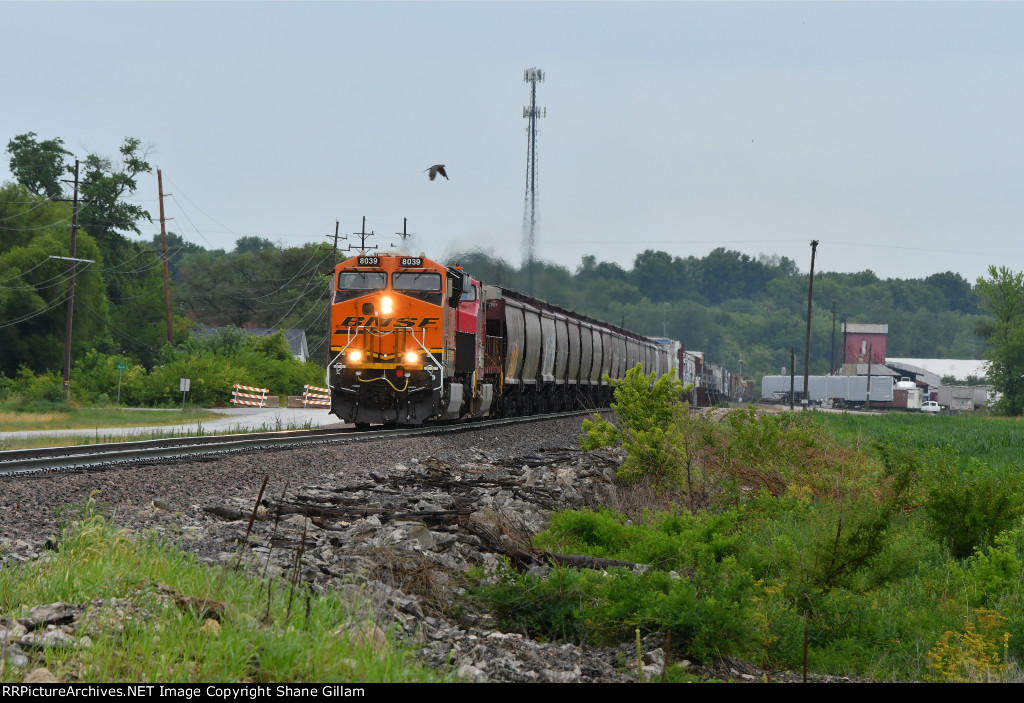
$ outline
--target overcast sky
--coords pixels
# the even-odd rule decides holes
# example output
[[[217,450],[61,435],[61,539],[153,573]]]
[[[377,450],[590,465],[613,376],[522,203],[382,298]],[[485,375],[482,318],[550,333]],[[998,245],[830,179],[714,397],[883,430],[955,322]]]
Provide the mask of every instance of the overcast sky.
[[[141,178],[137,201],[158,215],[156,167],[162,168],[170,228],[202,246],[230,249],[239,236],[258,235],[286,245],[325,240],[340,219],[342,235],[360,229],[363,215],[381,247],[397,244],[404,217],[417,237],[411,248],[434,257],[477,246],[517,264],[521,261],[527,143],[522,109],[530,100],[523,69],[543,69],[537,104],[548,108],[538,136],[538,257],[575,269],[585,253],[630,267],[636,254],[650,248],[679,256],[703,256],[715,247],[788,256],[808,270],[811,239],[819,239],[816,271],[873,271],[883,277],[916,278],[952,269],[972,281],[992,264],[1024,269],[1024,103],[1024,3],[629,2],[511,3],[202,2],[0,2],[0,57],[5,68],[0,143],[31,130],[42,139],[61,137],[70,151],[114,156],[125,135],[149,145],[154,174]],[[443,162],[451,180],[428,181],[425,168]],[[10,180],[6,153],[0,160],[0,181]]]

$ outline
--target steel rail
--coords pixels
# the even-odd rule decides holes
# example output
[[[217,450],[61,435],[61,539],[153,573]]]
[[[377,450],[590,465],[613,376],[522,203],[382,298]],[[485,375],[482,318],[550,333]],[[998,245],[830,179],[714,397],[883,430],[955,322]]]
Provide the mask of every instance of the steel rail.
[[[288,448],[314,444],[348,442],[422,435],[462,432],[527,422],[543,421],[607,411],[599,409],[445,424],[360,431],[349,428],[327,430],[321,429],[181,438],[7,451],[0,452],[0,477],[28,477],[58,472],[99,470],[129,465],[156,463],[179,459],[274,448]]]

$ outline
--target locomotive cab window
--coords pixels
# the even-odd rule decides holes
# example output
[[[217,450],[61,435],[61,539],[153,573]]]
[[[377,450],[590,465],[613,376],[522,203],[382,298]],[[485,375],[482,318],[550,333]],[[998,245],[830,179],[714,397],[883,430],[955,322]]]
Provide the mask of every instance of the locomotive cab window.
[[[463,291],[460,296],[460,302],[473,302],[478,300],[478,290],[476,286],[472,286],[467,290]]]
[[[434,272],[394,272],[392,276],[392,288],[412,297],[418,298],[430,303],[440,305],[441,301],[442,281],[441,274]]]
[[[387,279],[387,273],[382,271],[359,271],[347,270],[341,272],[338,276],[335,299],[336,303],[365,295],[368,291],[381,290],[386,287]]]

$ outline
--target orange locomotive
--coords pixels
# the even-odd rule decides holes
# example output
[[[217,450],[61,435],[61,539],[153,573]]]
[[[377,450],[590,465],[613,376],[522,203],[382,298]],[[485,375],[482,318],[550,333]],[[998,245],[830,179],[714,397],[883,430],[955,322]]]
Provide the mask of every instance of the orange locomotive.
[[[475,318],[472,303],[459,304],[464,292],[477,292],[468,276],[423,257],[390,254],[360,255],[338,265],[335,270],[335,293],[331,313],[331,340],[332,360],[329,372],[332,401],[331,412],[343,420],[356,423],[417,424],[436,416],[442,407],[446,417],[456,417],[461,409],[463,380],[456,377],[456,368],[476,368],[475,349],[463,349],[462,356],[470,359],[459,358],[459,313]],[[467,336],[477,339],[477,329],[470,328]]]
[[[428,420],[451,420],[607,406],[611,399],[610,379],[624,378],[626,370],[639,364],[645,372],[670,373],[679,367],[668,345],[508,289],[484,285],[456,267],[450,268],[421,256],[387,253],[356,256],[335,267],[335,290],[331,313],[331,412],[343,420],[364,426],[371,423],[419,425]]]

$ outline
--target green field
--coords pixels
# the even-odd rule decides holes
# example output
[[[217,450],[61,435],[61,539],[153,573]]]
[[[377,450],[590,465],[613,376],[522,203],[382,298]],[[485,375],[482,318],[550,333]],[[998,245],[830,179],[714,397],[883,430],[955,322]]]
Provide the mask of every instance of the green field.
[[[962,458],[975,458],[993,466],[1007,466],[1018,468],[1024,463],[1024,421],[1012,418],[979,417],[965,414],[928,416],[920,414],[894,412],[876,415],[837,413],[811,413],[812,419],[833,434],[841,441],[865,448],[881,444],[889,444],[922,450],[950,450]]]

